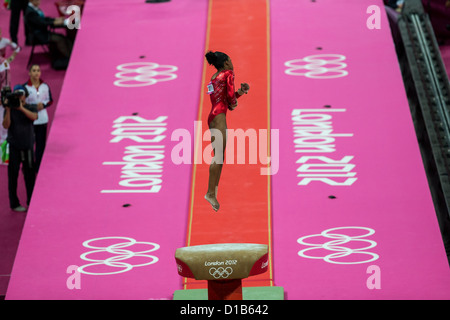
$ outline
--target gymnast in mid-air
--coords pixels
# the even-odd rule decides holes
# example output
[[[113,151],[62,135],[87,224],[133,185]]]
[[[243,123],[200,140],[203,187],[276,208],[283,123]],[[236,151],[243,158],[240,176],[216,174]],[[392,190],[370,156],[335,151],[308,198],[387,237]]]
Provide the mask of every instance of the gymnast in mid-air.
[[[219,210],[220,206],[217,198],[218,186],[223,165],[227,136],[226,114],[228,109],[232,112],[237,106],[237,98],[248,93],[250,86],[246,83],[242,83],[240,87],[235,93],[233,64],[229,56],[224,53],[216,51],[216,52],[208,51],[205,56],[208,63],[216,68],[217,72],[211,77],[211,81],[208,85],[208,93],[210,96],[212,107],[208,117],[208,123],[211,134],[211,142],[214,152],[214,157],[211,162],[209,170],[209,176],[208,189],[205,198],[216,212]]]

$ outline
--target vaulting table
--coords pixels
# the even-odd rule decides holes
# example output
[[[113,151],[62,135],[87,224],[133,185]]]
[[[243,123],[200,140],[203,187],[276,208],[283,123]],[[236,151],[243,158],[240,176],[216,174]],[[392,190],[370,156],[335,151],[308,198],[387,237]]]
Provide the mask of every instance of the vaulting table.
[[[268,268],[268,246],[260,244],[236,243],[225,243],[221,244],[215,244],[201,245],[179,248],[176,250],[175,257],[179,275],[185,277],[208,281],[208,300],[243,300],[243,296],[242,279],[266,272]],[[183,299],[190,296],[182,293],[190,293],[202,289],[193,289],[191,290],[179,290],[175,292],[174,299]],[[280,288],[282,294],[282,288],[269,287],[280,296]],[[265,291],[264,287],[257,287],[256,290]]]

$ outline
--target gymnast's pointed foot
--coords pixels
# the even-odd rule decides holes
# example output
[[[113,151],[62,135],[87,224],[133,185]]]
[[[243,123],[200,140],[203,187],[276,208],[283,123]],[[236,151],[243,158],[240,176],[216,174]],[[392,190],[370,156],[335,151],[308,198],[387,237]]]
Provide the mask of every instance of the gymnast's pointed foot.
[[[217,212],[219,210],[220,206],[215,196],[207,193],[205,196],[205,198],[211,205],[214,211],[215,210]]]

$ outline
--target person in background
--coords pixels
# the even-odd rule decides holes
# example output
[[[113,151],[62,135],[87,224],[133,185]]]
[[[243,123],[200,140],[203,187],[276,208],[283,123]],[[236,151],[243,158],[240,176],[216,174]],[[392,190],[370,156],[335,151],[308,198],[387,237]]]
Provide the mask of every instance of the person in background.
[[[394,11],[400,12],[402,11],[404,4],[404,0],[384,0],[385,5],[394,9],[396,10]]]
[[[29,205],[34,187],[36,175],[34,168],[34,156],[33,152],[34,142],[34,134],[33,123],[38,117],[36,106],[26,104],[27,89],[22,85],[15,85],[13,92],[20,95],[18,106],[13,105],[13,102],[8,100],[4,101],[5,112],[2,126],[8,130],[8,135],[7,140],[9,144],[8,184],[10,208],[17,212],[24,212],[28,210],[21,205],[17,195],[18,178],[21,165],[25,182],[27,197],[27,205]]]
[[[25,15],[25,11],[28,5],[28,0],[11,0],[9,5],[10,11],[10,20],[9,31],[12,42],[17,43],[18,43],[18,34],[20,19],[21,11],[23,16]],[[27,38],[28,37],[26,25],[25,27],[25,32],[26,44],[30,44]]]
[[[29,72],[29,79],[25,86],[29,94],[25,101],[29,105],[35,105],[38,112],[38,119],[34,122],[35,144],[35,169],[37,174],[39,169],[46,144],[47,134],[47,129],[49,117],[46,109],[53,103],[50,86],[41,79],[41,71],[40,66],[35,64],[30,67]]]
[[[70,57],[73,45],[73,44],[67,37],[62,34],[49,31],[48,27],[59,28],[64,28],[68,23],[68,19],[61,17],[56,18],[46,17],[40,7],[41,0],[29,0],[28,6],[25,12],[25,20],[29,31],[36,40],[40,43],[53,43],[57,52],[54,53],[58,56],[53,58],[54,62],[61,59],[68,61]]]
[[[0,88],[6,86],[10,86],[10,65],[20,51],[20,47],[9,39],[3,37],[2,33],[2,29],[0,29]],[[14,52],[8,57],[6,55],[6,48],[9,46]]]
[[[11,87],[11,81],[10,66],[12,61],[13,61],[20,50],[20,47],[9,39],[2,37],[2,31],[0,28],[0,91],[4,87]],[[0,145],[6,140],[7,134],[7,130],[0,126]],[[4,121],[3,120],[4,109],[0,101],[0,122]],[[6,53],[8,46],[14,51],[8,58]]]

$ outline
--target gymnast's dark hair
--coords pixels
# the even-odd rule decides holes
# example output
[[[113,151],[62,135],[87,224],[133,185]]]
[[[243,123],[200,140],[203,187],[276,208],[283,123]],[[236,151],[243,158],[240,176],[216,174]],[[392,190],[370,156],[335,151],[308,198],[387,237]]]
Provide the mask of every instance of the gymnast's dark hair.
[[[217,51],[216,52],[208,51],[205,56],[207,61],[210,64],[208,65],[212,65],[217,69],[219,69],[224,67],[224,64],[228,59],[229,58],[227,54]]]

